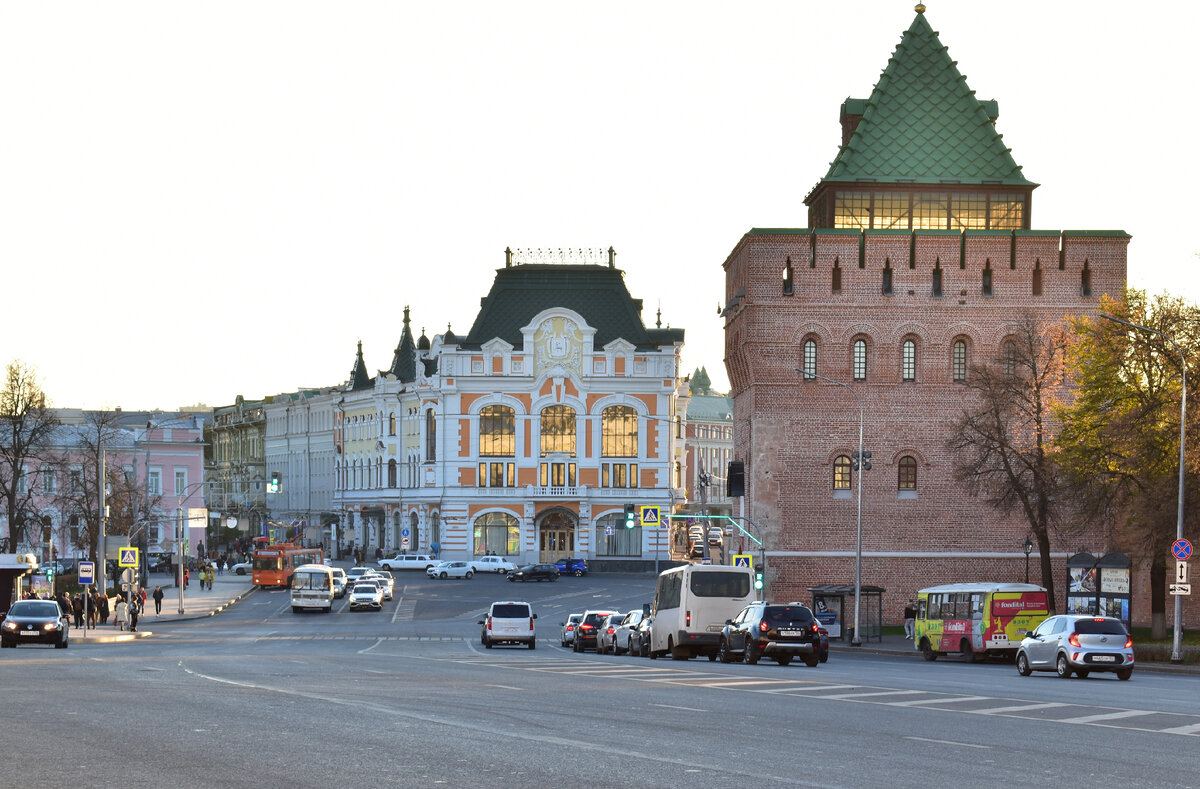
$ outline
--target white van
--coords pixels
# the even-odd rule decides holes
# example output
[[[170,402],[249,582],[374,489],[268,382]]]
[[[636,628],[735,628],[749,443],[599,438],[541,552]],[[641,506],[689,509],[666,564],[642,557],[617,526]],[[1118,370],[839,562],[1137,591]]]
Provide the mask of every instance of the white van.
[[[718,565],[685,565],[664,571],[658,578],[651,610],[650,641],[649,657],[653,658],[669,654],[673,659],[684,660],[693,656],[706,655],[715,661],[722,631],[727,620],[731,619],[756,598],[753,582],[753,571],[749,568]]]

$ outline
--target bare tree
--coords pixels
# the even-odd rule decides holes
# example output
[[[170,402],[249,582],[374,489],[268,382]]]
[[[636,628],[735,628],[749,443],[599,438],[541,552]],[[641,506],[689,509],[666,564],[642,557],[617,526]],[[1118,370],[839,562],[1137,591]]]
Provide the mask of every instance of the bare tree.
[[[37,479],[30,474],[29,463],[43,458],[53,441],[58,421],[47,405],[47,398],[32,367],[18,360],[7,365],[4,387],[0,394],[0,496],[8,522],[7,550],[14,550],[27,539],[27,528],[37,520],[33,501],[38,485]]]
[[[1067,390],[1064,374],[1062,327],[1045,325],[1033,314],[1026,314],[1016,332],[1002,343],[998,357],[969,369],[965,386],[974,393],[956,423],[948,444],[954,458],[954,476],[995,509],[1007,513],[1019,511],[1027,522],[1039,553],[1042,585],[1047,588],[1052,608],[1057,609],[1050,550],[1050,534],[1069,530],[1073,509],[1063,494],[1059,468],[1054,457],[1054,443],[1057,426],[1053,411]]]

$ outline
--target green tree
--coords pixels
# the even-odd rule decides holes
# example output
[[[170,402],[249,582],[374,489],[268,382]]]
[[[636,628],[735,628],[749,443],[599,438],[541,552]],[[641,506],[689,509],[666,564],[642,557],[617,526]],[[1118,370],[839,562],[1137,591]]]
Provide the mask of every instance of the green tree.
[[[1045,325],[1033,314],[1026,314],[1014,332],[1001,345],[997,357],[970,367],[964,383],[970,394],[947,443],[953,457],[955,478],[992,507],[1004,513],[1019,512],[1028,525],[1040,559],[1041,584],[1047,588],[1052,608],[1057,606],[1051,552],[1051,536],[1071,533],[1075,526],[1071,501],[1061,493],[1060,470],[1053,450],[1058,424],[1052,411],[1066,391],[1063,361],[1063,324]]]
[[[1113,524],[1112,544],[1134,557],[1150,557],[1152,637],[1166,637],[1166,584],[1170,543],[1175,539],[1177,523],[1180,400],[1182,392],[1181,356],[1163,337],[1099,318],[1083,318],[1074,320],[1074,338],[1068,349],[1068,365],[1076,384],[1075,398],[1059,412],[1064,425],[1060,440],[1060,457],[1068,479],[1085,505],[1083,517]],[[1161,332],[1174,339],[1189,359],[1195,360],[1200,344],[1200,308],[1164,294],[1149,300],[1144,291],[1129,289],[1123,303],[1105,298],[1100,312]],[[1189,416],[1190,449],[1184,496],[1197,500],[1197,423],[1195,410]],[[1196,392],[1200,377],[1195,363],[1189,366],[1188,388]]]
[[[40,482],[29,463],[43,460],[54,440],[58,420],[50,409],[33,367],[17,360],[7,365],[3,389],[0,393],[0,497],[8,522],[7,550],[14,551],[27,539],[27,529],[36,522],[36,509],[33,504]]]

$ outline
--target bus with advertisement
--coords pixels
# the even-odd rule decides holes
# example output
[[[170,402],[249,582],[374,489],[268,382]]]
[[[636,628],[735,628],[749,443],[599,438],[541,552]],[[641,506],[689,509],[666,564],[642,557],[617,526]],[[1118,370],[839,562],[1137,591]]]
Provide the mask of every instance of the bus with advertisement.
[[[258,547],[253,551],[252,570],[252,582],[254,586],[271,587],[289,587],[294,569],[306,564],[324,564],[323,551],[319,548],[309,548],[289,543],[277,543]]]
[[[1025,635],[1033,630],[1050,614],[1047,590],[1042,586],[1020,583],[956,583],[921,589],[918,595],[913,643],[926,660],[932,661],[941,655],[959,652],[972,661],[989,656],[1001,656],[1012,659]]]

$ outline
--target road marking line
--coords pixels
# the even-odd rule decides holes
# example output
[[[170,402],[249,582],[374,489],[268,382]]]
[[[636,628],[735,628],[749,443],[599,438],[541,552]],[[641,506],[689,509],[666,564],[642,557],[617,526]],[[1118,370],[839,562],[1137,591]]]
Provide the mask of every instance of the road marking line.
[[[387,639],[383,638],[377,638],[374,644],[361,650],[357,650],[357,654],[364,654],[368,652],[383,643]]]
[[[888,690],[863,693],[858,693],[836,694],[824,696],[821,698],[832,699],[852,699],[893,695],[900,695],[923,694],[927,691],[915,690]]]
[[[962,696],[954,697],[949,696],[943,697],[890,703],[890,705],[899,707],[914,706],[925,704],[952,703],[957,703],[967,701],[985,700],[991,698],[982,696]]]
[[[915,736],[905,736],[904,739],[938,744],[942,744],[981,749],[991,749],[991,746],[969,743],[919,737]]]
[[[1156,714],[1155,712],[1138,710],[1123,710],[1115,712],[1078,717],[1079,718],[1056,719],[1055,723],[1085,724],[1099,721],[1110,720]]]
[[[1188,735],[1200,734],[1200,723],[1190,725],[1158,730],[1159,733],[1164,733]]]
[[[709,710],[674,705],[660,704],[650,704],[650,706],[686,711],[703,712],[709,712]]]
[[[789,687],[771,690],[766,690],[762,692],[778,693],[783,692],[800,692],[830,690],[837,690],[855,687],[851,685],[809,685],[798,684]],[[790,681],[788,680],[779,680],[782,681]]]
[[[1049,702],[1044,703],[1038,703],[972,710],[968,711],[974,714],[983,714],[983,715],[1007,713],[1067,706],[1067,703]]]
[[[515,691],[521,692],[525,689],[512,686],[497,684],[486,684],[485,687],[490,687]]]

